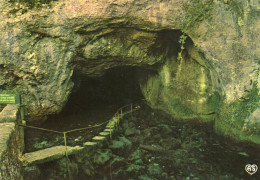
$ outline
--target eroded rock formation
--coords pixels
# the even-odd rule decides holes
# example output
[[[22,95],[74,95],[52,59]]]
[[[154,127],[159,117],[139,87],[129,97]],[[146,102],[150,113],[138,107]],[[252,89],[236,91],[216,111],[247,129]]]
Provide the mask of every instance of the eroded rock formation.
[[[0,83],[1,93],[20,93],[26,106],[27,118],[31,120],[38,120],[61,111],[67,101],[74,84],[71,78],[74,72],[90,76],[100,76],[109,68],[120,66],[138,66],[146,68],[156,64],[155,72],[142,72],[141,83],[143,94],[152,107],[162,109],[181,119],[194,118],[215,121],[215,130],[239,140],[245,140],[260,143],[259,106],[259,64],[260,54],[258,45],[260,23],[258,6],[251,1],[236,0],[230,1],[215,0],[195,1],[175,0],[171,1],[155,0],[103,0],[99,1],[91,0],[80,0],[54,1],[34,7],[28,7],[23,3],[12,3],[6,0],[0,2]],[[190,42],[186,44],[182,62],[175,57],[180,49],[177,42],[182,30],[190,37]]]

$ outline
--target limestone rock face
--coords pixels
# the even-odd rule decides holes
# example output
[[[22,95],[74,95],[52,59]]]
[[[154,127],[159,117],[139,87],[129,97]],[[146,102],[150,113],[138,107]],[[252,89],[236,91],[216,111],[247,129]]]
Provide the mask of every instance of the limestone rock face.
[[[259,44],[259,34],[260,22],[258,6],[250,1],[238,0],[229,1],[209,0],[188,1],[178,0],[171,1],[157,0],[103,0],[99,1],[87,0],[45,1],[50,4],[39,4],[35,7],[29,7],[24,3],[11,3],[7,0],[2,0],[0,4],[0,83],[1,93],[20,93],[23,97],[28,119],[33,120],[43,119],[46,115],[58,113],[64,106],[73,87],[74,83],[71,78],[75,71],[80,74],[90,76],[100,76],[108,69],[119,66],[137,66],[146,68],[156,64],[155,72],[141,73],[140,84],[144,95],[152,107],[162,109],[181,119],[190,118],[214,119],[216,123],[216,131],[238,139],[260,143],[259,106],[259,61],[260,57]],[[180,50],[178,38],[182,29],[192,40],[186,44],[182,62],[176,59],[177,54]]]
[[[202,121],[208,122],[214,119],[216,114],[218,114],[222,99],[222,87],[217,77],[218,77],[217,73],[197,51],[195,48],[189,45],[184,52],[183,59],[178,61],[177,58],[173,56],[168,58],[164,65],[160,68],[159,73],[154,74],[144,73],[140,74],[141,84],[140,82],[142,92],[148,101],[150,102],[152,107],[161,109],[173,115],[175,118],[188,119],[198,118]]]

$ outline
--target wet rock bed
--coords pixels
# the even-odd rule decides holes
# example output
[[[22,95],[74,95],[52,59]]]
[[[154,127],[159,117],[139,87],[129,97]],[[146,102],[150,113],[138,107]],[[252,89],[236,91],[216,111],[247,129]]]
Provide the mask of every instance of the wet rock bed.
[[[94,151],[89,151],[79,155],[69,157],[69,160],[65,158],[59,161],[40,165],[41,176],[48,179],[56,179],[53,177],[64,179],[137,179],[143,180],[150,179],[238,179],[259,179],[259,172],[251,176],[245,172],[244,168],[246,164],[257,164],[260,160],[257,147],[250,146],[245,144],[237,144],[229,140],[215,135],[211,125],[204,125],[193,123],[184,123],[173,119],[163,112],[153,110],[146,105],[142,105],[140,110],[124,117],[116,134],[103,146],[94,148]]]

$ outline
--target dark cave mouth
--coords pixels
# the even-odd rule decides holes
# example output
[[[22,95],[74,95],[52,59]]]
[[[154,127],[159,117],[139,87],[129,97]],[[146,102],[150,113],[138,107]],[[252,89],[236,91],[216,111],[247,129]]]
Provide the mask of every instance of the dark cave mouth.
[[[102,107],[108,107],[112,106],[119,107],[136,101],[144,98],[140,88],[140,81],[142,78],[152,76],[158,73],[160,69],[165,62],[166,58],[171,57],[176,57],[181,50],[180,37],[185,34],[180,30],[169,30],[165,29],[157,32],[150,32],[157,35],[154,40],[154,44],[148,49],[147,54],[152,56],[159,57],[158,55],[163,54],[165,58],[160,61],[156,62],[152,65],[148,64],[142,64],[122,65],[125,63],[119,61],[118,66],[105,70],[101,70],[102,68],[97,67],[97,74],[89,74],[81,70],[81,67],[88,67],[85,60],[75,61],[75,72],[72,78],[75,85],[67,103],[60,114],[64,114],[75,113],[95,109]],[[128,32],[127,28],[122,28],[114,32],[114,34],[120,34],[119,37],[128,33],[132,34],[131,29]],[[195,46],[192,40],[186,33],[186,38],[184,46]],[[139,41],[142,43],[146,43],[145,36]],[[138,31],[143,32],[143,29]]]
[[[100,124],[112,118],[120,107],[136,102],[144,98],[141,92],[137,76],[137,72],[140,68],[126,66],[108,69],[101,77],[88,77],[75,73],[73,76],[73,81],[75,82],[75,86],[63,110],[59,114],[49,115],[46,121],[42,123],[39,127],[62,132],[80,128],[83,128],[95,125]],[[63,137],[59,134],[36,130],[27,128],[25,134],[26,153],[59,145],[64,145]],[[69,147],[77,145],[82,146],[83,143],[88,141],[99,133],[105,128],[106,124],[102,125],[102,126],[85,131],[79,131],[68,134],[67,139]],[[35,124],[27,124],[31,126]]]
[[[103,123],[103,122],[107,121],[113,117],[119,108],[127,104],[131,104],[144,98],[141,92],[137,76],[137,72],[140,68],[126,66],[108,69],[101,77],[88,77],[75,73],[73,76],[73,81],[75,82],[75,86],[63,110],[59,114],[49,115],[46,121],[39,126],[38,127],[62,132],[80,128],[83,128]],[[59,134],[27,128],[25,132],[25,152],[31,152],[59,145],[64,145],[64,138]],[[104,130],[106,124],[102,125],[102,126],[83,131],[77,131],[72,133],[68,133],[67,138],[67,142],[69,146],[75,146],[77,145],[82,146],[83,143],[91,140],[95,136]],[[27,124],[31,126],[35,124]]]
[[[117,109],[121,107],[135,102],[144,98],[140,89],[139,82],[137,77],[137,73],[140,69],[136,67],[126,66],[122,66],[107,70],[101,77],[88,77],[81,74],[75,74],[72,78],[75,83],[75,87],[72,91],[67,103],[60,114],[52,115],[48,116],[46,123],[54,123],[58,120],[63,121],[59,124],[64,123],[69,124],[75,122],[75,119],[71,120],[67,117],[77,117],[83,115],[79,118],[83,120],[83,116],[94,116],[95,112],[100,115],[104,111],[104,115],[108,114],[112,117],[114,113],[116,113]],[[103,120],[97,120],[97,122],[101,122]],[[110,117],[106,117],[104,120],[105,122],[105,119]]]
[[[79,111],[89,109],[94,109],[107,106],[114,106],[118,107],[122,106],[126,104],[132,103],[140,99],[144,98],[141,92],[137,76],[137,72],[139,68],[128,66],[122,66],[110,69],[109,69],[100,77],[89,77],[82,75],[74,74],[76,75],[72,78],[76,85],[70,96],[68,101],[63,111],[70,112]]]

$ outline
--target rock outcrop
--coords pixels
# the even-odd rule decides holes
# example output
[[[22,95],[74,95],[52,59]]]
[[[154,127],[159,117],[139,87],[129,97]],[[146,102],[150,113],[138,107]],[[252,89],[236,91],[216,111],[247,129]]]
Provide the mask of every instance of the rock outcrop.
[[[60,112],[67,101],[74,84],[71,78],[74,73],[90,76],[100,76],[108,69],[119,66],[136,66],[148,69],[153,65],[152,72],[142,73],[141,82],[142,91],[152,107],[162,109],[181,119],[194,118],[201,118],[208,121],[215,121],[215,128],[217,132],[230,136],[238,140],[243,140],[260,143],[259,107],[259,64],[260,54],[258,45],[260,24],[259,15],[259,7],[256,1],[232,0],[234,1],[208,0],[185,1],[181,0],[168,1],[158,0],[110,0],[102,1],[89,0],[41,1],[49,4],[41,4],[37,3],[35,7],[28,7],[26,3],[12,3],[7,0],[0,2],[0,83],[1,93],[18,93],[22,95],[29,121],[43,119],[46,115]],[[187,41],[183,54],[183,60],[178,62],[177,57],[180,47],[177,42],[182,30],[191,38]]]
[[[183,54],[183,58],[178,61],[176,56],[169,57],[164,64],[156,74],[148,73],[141,73],[140,76],[141,81],[140,82],[142,91],[147,100],[151,103],[152,107],[161,109],[173,115],[175,118],[188,119],[198,118],[202,121],[208,122],[214,120],[216,114],[218,114],[222,99],[223,91],[221,84],[218,78],[218,74],[206,59],[202,57],[198,51],[194,48],[192,44],[189,44],[186,48]]]

